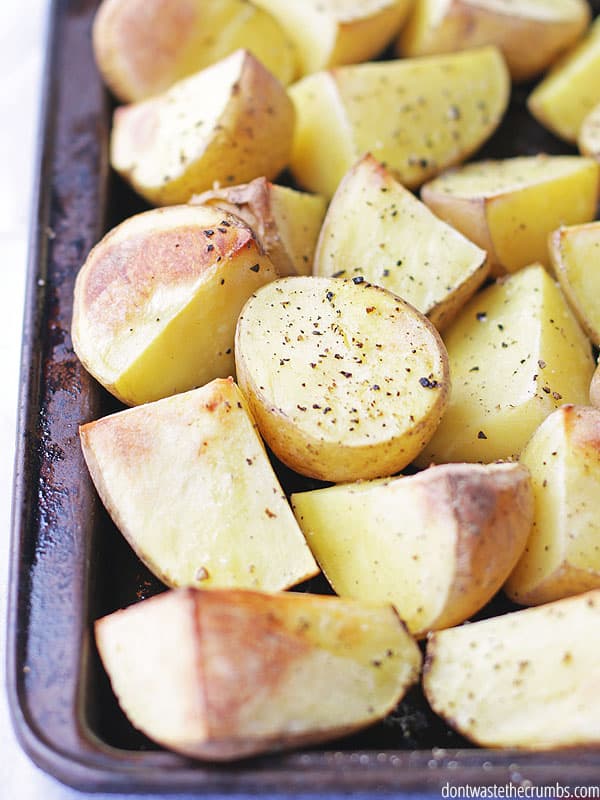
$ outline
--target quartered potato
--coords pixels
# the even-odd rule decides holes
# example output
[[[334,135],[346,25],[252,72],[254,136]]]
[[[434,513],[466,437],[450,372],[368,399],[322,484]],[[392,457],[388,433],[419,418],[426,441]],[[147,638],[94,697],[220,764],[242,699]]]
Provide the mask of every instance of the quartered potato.
[[[595,345],[600,346],[600,222],[593,222],[586,225],[563,227],[552,233],[549,242],[550,254],[553,268],[567,299],[584,330]]]
[[[391,602],[414,635],[422,636],[429,631],[459,624],[480,609],[500,588],[523,551],[533,521],[533,498],[528,472],[519,464],[453,464],[430,468],[413,476],[342,485],[292,495],[292,506],[313,553],[337,594],[366,602]]]
[[[319,572],[274,473],[243,396],[232,380],[218,379],[199,389],[124,411],[81,426],[80,437],[85,459],[97,491],[118,528],[148,568],[169,586],[217,586],[257,588],[271,591],[287,588]]]
[[[428,643],[423,683],[426,695],[434,711],[444,718],[449,725],[478,745],[486,747],[516,747],[537,750],[600,744],[600,693],[596,690],[600,679],[600,644],[596,633],[600,624],[600,590],[535,608],[524,610],[433,634]]]
[[[545,78],[541,81],[528,98],[528,108],[539,122],[555,134],[568,142],[575,143],[584,119],[600,101],[600,21],[596,20],[592,26],[586,38],[563,57]]]
[[[407,24],[403,29],[398,44],[399,55],[418,56],[451,52],[489,44],[498,46],[502,50],[513,80],[525,80],[544,70],[553,63],[561,52],[575,43],[586,27],[590,18],[589,6],[585,0],[464,0],[417,0]]]
[[[318,73],[296,83],[289,91],[298,113],[290,168],[296,180],[304,188],[331,197],[344,175],[367,151],[386,165],[407,188],[414,188],[446,167],[463,160],[480,146],[495,130],[506,108],[509,94],[509,77],[503,58],[495,48],[488,47],[451,55],[356,65]]]
[[[290,188],[276,185],[263,178],[257,178],[251,182],[240,186],[217,188],[192,197],[191,203],[220,207],[244,220],[250,227],[280,276],[307,275],[311,273],[315,248],[326,209],[325,200],[319,196],[296,191]]]
[[[215,181],[223,185],[235,185],[262,176],[272,179],[287,165],[291,151],[294,123],[294,108],[283,86],[249,51],[239,50],[223,60],[175,84],[165,93],[135,104],[118,108],[115,113],[111,139],[111,164],[138,192],[153,205],[168,205],[187,202],[192,194],[211,189]]]
[[[156,742],[191,757],[222,761],[319,742],[351,733],[377,721],[393,709],[420,674],[421,653],[391,606],[370,606],[344,600],[301,593],[270,595],[238,590],[199,591],[190,589],[169,592],[97,620],[95,630],[98,649],[120,705],[132,723]]]
[[[149,211],[126,220],[106,235],[91,252],[77,277],[75,285],[72,332],[75,351],[86,368],[105,388],[126,404],[133,405],[150,401],[199,386],[217,377],[226,377],[234,372],[233,340],[236,323],[242,307],[254,290],[277,276],[247,224],[217,208],[179,206]]]
[[[247,49],[284,84],[290,83],[297,73],[295,49],[278,23],[270,14],[243,0],[102,0],[94,21],[93,40],[95,58],[103,78],[116,96],[123,102],[136,102],[165,91],[176,82],[205,68],[241,48]]]
[[[358,275],[399,295],[428,317],[439,330],[447,324],[487,277],[489,270],[486,253],[438,218],[395,179],[387,168],[368,155],[357,163],[343,179],[330,205],[321,231],[313,268],[316,275],[352,278]]]
[[[408,13],[413,0],[254,0],[255,4],[274,16],[294,45],[298,56],[301,76],[329,67],[366,61],[377,55],[395,37]]]
[[[237,327],[235,350],[237,376],[263,437],[279,459],[299,473],[330,481],[346,481],[390,475],[406,466],[430,439],[444,412],[450,387],[446,351],[436,330],[426,318],[400,298],[357,277],[352,281],[312,277],[285,278],[274,282],[270,289],[257,291],[242,310]]]
[[[600,161],[600,102],[587,115],[584,119],[581,126],[578,137],[578,146],[581,153]]]
[[[597,506],[600,483],[600,410],[591,407],[566,405],[552,413],[536,431],[521,454],[520,461],[530,470],[535,498],[535,521],[525,550],[505,587],[507,594],[519,604],[537,605],[600,587],[600,522]]]
[[[594,160],[577,156],[552,156],[540,155],[472,163],[440,176],[422,187],[421,198],[437,214],[487,251],[496,273],[513,272],[536,261],[549,266],[548,236],[558,225],[583,223],[595,219],[600,168]]]
[[[533,265],[485,289],[469,302],[446,332],[444,338],[448,353],[452,386],[449,406],[439,427],[416,463],[424,467],[432,462],[473,461],[491,462],[497,459],[517,457],[534,431],[553,410],[564,403],[586,404],[594,365],[590,346],[558,287],[541,265]]]

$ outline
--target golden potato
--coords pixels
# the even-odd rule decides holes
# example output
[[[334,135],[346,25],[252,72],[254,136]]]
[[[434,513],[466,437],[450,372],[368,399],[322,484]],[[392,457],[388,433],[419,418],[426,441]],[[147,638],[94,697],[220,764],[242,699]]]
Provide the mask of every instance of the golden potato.
[[[419,676],[422,655],[391,606],[370,606],[336,598],[297,593],[270,595],[238,590],[186,590],[168,592],[97,620],[95,625],[96,643],[120,706],[133,724],[158,743],[194,758],[222,761],[323,741],[346,735],[375,722],[392,710]]]
[[[84,455],[97,491],[118,528],[148,568],[169,586],[223,586],[276,590],[287,588],[319,572],[277,480],[242,395],[232,380],[217,379],[204,387],[166,399],[123,411],[80,427],[80,437]]]
[[[302,474],[330,481],[345,481],[389,475],[405,467],[428,441],[445,411],[449,389],[447,354],[436,330],[426,318],[400,298],[357,277],[352,281],[312,277],[283,278],[255,293],[243,309],[238,322],[235,347],[237,376],[263,437],[279,459]]]
[[[590,346],[558,287],[541,265],[533,265],[487,288],[469,302],[446,332],[444,339],[448,351],[452,388],[448,410],[432,439],[416,462],[425,467],[431,462],[480,461],[488,463],[497,459],[517,457],[536,428],[555,408],[565,403],[585,404],[594,367]]]
[[[428,642],[423,682],[424,690],[433,710],[464,736],[483,747],[515,747],[539,750],[549,750],[561,747],[600,744],[600,695],[596,690],[599,678],[598,667],[600,653],[596,633],[600,622],[600,590],[536,608],[520,611],[433,634]]]
[[[345,67],[307,77],[292,86],[289,91],[296,107],[297,121],[290,167],[298,185],[331,198],[343,177],[362,155],[368,152],[387,166],[406,187],[414,188],[446,167],[463,160],[478,148],[495,130],[506,108],[510,89],[508,73],[502,57],[495,48],[489,47],[456,54],[420,59],[391,61]]]
[[[430,468],[412,476],[341,485],[292,495],[292,507],[313,553],[337,594],[366,602],[391,602],[415,636],[424,636],[427,632],[461,623],[485,605],[500,588],[523,551],[533,521],[533,497],[528,471],[519,464],[453,464]]]
[[[217,208],[180,206],[149,211],[126,220],[106,235],[90,253],[75,282],[72,334],[75,351],[86,368],[104,387],[126,404],[133,405],[150,401],[199,386],[217,377],[226,377],[234,372],[233,340],[237,319],[243,305],[255,289],[277,276],[272,264],[263,253],[252,232],[243,222]]]
[[[586,115],[581,125],[578,137],[578,145],[580,152],[584,155],[600,160],[600,102]]]
[[[600,168],[594,160],[575,156],[548,156],[542,155],[472,163],[441,176],[422,187],[421,197],[434,213],[452,225],[488,252],[494,273],[513,272],[536,261],[549,266],[548,236],[558,225],[584,223],[595,218]]]
[[[111,164],[138,192],[153,205],[168,205],[187,202],[192,194],[214,188],[212,184],[235,185],[262,176],[272,179],[287,165],[291,150],[294,125],[294,108],[283,86],[247,51],[239,50],[223,60],[175,84],[164,94],[115,110],[111,141]]]
[[[403,298],[428,317],[438,329],[443,329],[487,277],[489,269],[486,253],[435,216],[393,177],[389,170],[367,154],[344,177],[330,205],[321,232],[314,262],[314,273],[321,276],[350,277],[362,275],[371,283],[382,286]]]

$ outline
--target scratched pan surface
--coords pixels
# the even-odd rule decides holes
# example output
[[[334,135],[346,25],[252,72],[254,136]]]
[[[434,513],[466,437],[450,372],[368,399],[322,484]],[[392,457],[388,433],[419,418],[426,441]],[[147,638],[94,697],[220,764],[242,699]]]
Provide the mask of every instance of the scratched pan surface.
[[[48,47],[35,228],[32,233],[25,320],[12,540],[8,640],[8,689],[15,729],[23,747],[38,765],[64,782],[82,789],[99,791],[224,793],[233,796],[238,792],[327,793],[348,791],[381,792],[438,790],[444,783],[489,785],[529,779],[535,782],[600,783],[600,755],[580,750],[550,755],[481,750],[470,746],[432,714],[416,689],[386,721],[363,733],[320,749],[259,759],[224,767],[205,766],[158,749],[129,725],[114,700],[91,637],[91,624],[95,618],[165,589],[143,568],[112,524],[95,495],[82,459],[77,436],[78,425],[116,410],[119,405],[84,372],[73,353],[69,335],[74,277],[86,254],[107,228],[144,206],[109,170],[106,157],[111,103],[100,82],[91,57],[90,30],[97,0],[54,0]],[[517,89],[506,120],[483,154],[501,156],[540,152],[568,152],[564,145],[542,130],[523,108],[528,87]],[[278,466],[287,489],[308,485]],[[482,615],[507,611],[507,601],[497,600]],[[326,591],[325,584],[315,580],[306,589]]]

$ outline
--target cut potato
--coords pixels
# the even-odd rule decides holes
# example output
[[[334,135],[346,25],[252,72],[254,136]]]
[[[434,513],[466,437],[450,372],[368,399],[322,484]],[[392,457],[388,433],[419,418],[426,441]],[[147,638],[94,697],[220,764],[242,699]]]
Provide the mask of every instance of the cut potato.
[[[548,235],[560,225],[584,223],[595,219],[600,168],[594,160],[577,156],[548,156],[542,155],[472,163],[441,176],[422,187],[421,197],[434,213],[452,225],[488,252],[495,273],[512,272],[536,261],[549,266]]]
[[[322,197],[293,190],[287,187],[275,185],[264,178],[257,178],[248,184],[212,190],[192,197],[190,203],[217,206],[243,219],[254,232],[260,244],[281,277],[293,275],[307,275],[311,273],[315,248],[326,209],[326,203]]]
[[[600,21],[596,19],[585,39],[570,51],[538,85],[528,98],[528,108],[539,122],[558,136],[569,142],[576,143],[584,119],[600,101]]]
[[[168,205],[187,202],[192,194],[214,188],[212,184],[234,185],[262,176],[272,179],[287,165],[291,151],[294,123],[294,108],[283,86],[247,51],[239,50],[223,60],[173,85],[166,93],[132,105],[118,108],[115,113],[111,142],[111,164],[130,183],[136,191],[154,205]]]
[[[352,281],[312,277],[284,278],[256,292],[243,309],[237,328],[235,349],[237,376],[262,434],[269,446],[284,463],[302,474],[330,481],[345,481],[389,475],[405,467],[425,445],[439,423],[447,404],[449,381],[446,351],[436,330],[426,318],[400,298],[357,277]]]
[[[592,405],[597,408],[600,408],[600,364],[595,369],[590,386],[590,393],[589,398]]]
[[[116,414],[80,427],[81,446],[94,483],[114,522],[145,564],[168,586],[228,586],[276,590],[287,588],[319,572],[272,469],[241,392],[231,380],[218,379],[199,389]]]
[[[502,50],[513,80],[525,80],[548,68],[562,51],[574,44],[586,28],[590,18],[589,5],[583,0],[527,0],[516,3],[512,0],[417,0],[407,24],[403,29],[398,44],[399,55],[419,56],[451,52],[489,44],[498,46]]]
[[[531,471],[535,501],[535,520],[525,551],[505,587],[507,594],[519,604],[536,605],[594,589],[600,589],[600,522],[597,511],[597,500],[600,483],[600,410],[591,407],[566,405],[552,413],[536,431],[521,454],[520,460]]]
[[[392,176],[388,170],[368,154],[354,166],[342,181],[331,203],[321,231],[313,268],[316,275],[342,277],[364,276],[371,283],[382,286],[403,298],[429,317],[438,330],[449,322],[483,282],[489,271],[486,253],[436,217]]]
[[[517,457],[536,428],[555,408],[565,403],[586,404],[594,365],[590,344],[581,330],[558,287],[541,265],[533,265],[486,289],[472,299],[445,334],[452,380],[452,388],[449,406],[440,426],[417,462],[422,467],[432,462],[479,461],[488,463],[497,459]]]
[[[581,126],[578,138],[578,146],[581,153],[600,161],[600,102],[586,116]]]
[[[549,245],[551,260],[556,275],[568,301],[584,330],[595,345],[600,346],[600,221],[584,225],[560,228],[551,235]]]
[[[406,18],[413,0],[254,0],[255,4],[272,14],[277,20],[295,46],[302,75],[335,66],[366,61],[377,55],[395,37]]]
[[[516,747],[541,750],[570,746],[600,744],[599,646],[596,632],[600,623],[600,590],[536,608],[517,612],[433,634],[428,643],[423,683],[426,695],[433,709],[455,729],[478,745],[486,747]]]
[[[247,49],[276,77],[284,84],[290,83],[296,75],[296,60],[295,49],[279,24],[270,14],[243,0],[102,0],[94,21],[93,40],[95,58],[103,78],[115,95],[123,102],[136,102],[165,91],[176,82],[205,68],[241,48]]]
[[[75,285],[72,334],[75,351],[86,368],[104,387],[126,404],[133,405],[154,400],[201,385],[217,377],[226,377],[234,372],[233,340],[237,318],[245,302],[254,290],[277,276],[272,264],[260,248],[251,230],[240,220],[216,208],[180,206],[149,211],[126,220],[106,235],[91,252],[77,277]]]
[[[306,189],[331,197],[344,175],[367,151],[386,165],[405,186],[413,188],[448,166],[460,162],[478,148],[495,130],[506,108],[509,95],[509,78],[502,56],[495,48],[489,47],[457,54],[410,60],[401,60],[346,67],[309,76],[291,87],[290,94],[296,106],[297,120],[291,164],[293,174],[298,183]]]
[[[292,506],[313,553],[337,594],[368,602],[389,602],[394,605],[412,633],[418,636],[462,622],[484,606],[500,588],[522,553],[533,522],[533,497],[527,469],[517,464],[451,464],[428,469],[413,476],[343,485],[292,495]]]
[[[158,743],[191,757],[222,761],[319,742],[351,733],[375,722],[393,709],[420,674],[421,653],[391,606],[368,606],[336,598],[297,593],[270,595],[238,590],[200,591],[189,589],[169,592],[100,619],[95,626],[98,649],[120,705],[133,724]]]

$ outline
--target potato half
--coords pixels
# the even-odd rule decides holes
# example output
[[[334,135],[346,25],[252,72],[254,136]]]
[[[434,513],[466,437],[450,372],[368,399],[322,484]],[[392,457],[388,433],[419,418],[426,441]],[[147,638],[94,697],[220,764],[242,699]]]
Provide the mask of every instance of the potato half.
[[[80,435],[83,452],[95,486],[113,520],[144,563],[168,586],[228,586],[275,590],[287,588],[319,572],[274,473],[240,390],[231,380],[218,379],[199,389],[115,414],[80,427]]]
[[[331,197],[343,177],[362,155],[368,152],[386,165],[405,186],[412,188],[449,166],[463,160],[480,146],[495,130],[506,108],[510,89],[508,73],[502,57],[495,48],[489,47],[451,55],[356,65],[316,74],[297,82],[289,91],[298,113],[290,168],[297,182],[306,189]]]
[[[574,44],[589,23],[590,10],[586,0],[521,0],[517,3],[512,0],[417,0],[407,24],[402,30],[398,43],[398,53],[407,56],[419,56],[450,52],[490,44],[498,46],[502,50],[513,80],[525,80],[548,68],[562,51]]]
[[[290,83],[297,73],[295,49],[279,24],[270,14],[243,0],[102,0],[94,21],[93,40],[95,58],[103,78],[116,96],[123,102],[136,102],[165,91],[176,82],[209,66],[241,48],[246,48],[284,84]]]
[[[586,404],[594,365],[590,345],[556,284],[541,265],[533,265],[487,288],[469,302],[446,332],[444,337],[448,352],[452,385],[449,407],[439,427],[417,462],[423,468],[432,462],[473,461],[491,462],[497,459],[517,457],[538,425],[556,408],[564,403]]]
[[[330,481],[345,481],[389,475],[405,467],[424,446],[439,423],[447,403],[449,380],[446,351],[436,330],[426,318],[400,298],[357,277],[352,281],[312,277],[283,278],[255,293],[243,309],[237,327],[235,353],[238,379],[266,442],[283,462],[302,474]]]
[[[555,600],[592,589],[600,589],[600,521],[597,511],[598,492],[600,485],[600,410],[591,407],[565,405],[546,418],[534,434],[521,454],[520,460],[531,472],[535,502],[535,521],[525,550],[505,588],[507,594],[519,604],[534,605]]]
[[[168,205],[187,202],[192,194],[214,188],[212,184],[234,185],[262,176],[272,179],[287,165],[291,151],[294,123],[294,108],[283,86],[249,51],[239,50],[223,60],[175,84],[165,93],[135,104],[118,108],[115,113],[111,141],[111,164],[130,183],[136,191],[154,205]]]
[[[397,181],[387,168],[367,154],[344,177],[330,205],[321,232],[314,262],[314,274],[323,276],[350,277],[361,275],[374,284],[382,286],[403,298],[428,317],[439,330],[447,324],[487,277],[489,269],[486,253],[437,217]]]
[[[433,634],[428,643],[423,683],[426,695],[433,709],[454,728],[481,747],[514,747],[543,750],[569,746],[600,744],[600,693],[596,690],[600,679],[600,647],[596,633],[600,624],[600,590],[535,608],[517,612]]]
[[[320,196],[305,193],[271,183],[264,178],[257,178],[251,182],[239,186],[218,188],[192,197],[190,203],[217,206],[243,219],[253,230],[259,242],[280,276],[307,275],[311,273],[315,248],[326,210],[325,200]]]
[[[430,468],[413,476],[342,485],[292,495],[292,506],[313,553],[337,594],[368,602],[391,602],[415,636],[424,636],[427,632],[460,623],[478,611],[499,590],[523,551],[533,521],[533,495],[527,470],[518,464],[453,464]]]
[[[98,649],[119,703],[132,723],[156,742],[191,757],[222,761],[324,741],[351,733],[384,717],[401,699],[410,685],[419,678],[421,653],[391,606],[365,605],[336,598],[297,593],[269,595],[246,591],[222,590],[199,591],[190,589],[169,592],[97,620],[95,628]]]
[[[594,160],[577,156],[548,156],[542,155],[472,163],[440,176],[421,188],[421,197],[434,213],[456,228],[487,251],[496,273],[513,272],[533,262],[549,265],[548,235],[560,225],[585,223],[595,219],[600,168]]]
[[[72,335],[75,351],[86,368],[105,388],[125,403],[131,405],[147,402],[201,385],[217,377],[226,377],[234,372],[233,339],[238,315],[245,302],[255,289],[276,277],[274,268],[259,246],[251,230],[240,220],[216,208],[180,206],[153,210],[128,219],[107,234],[91,252],[75,280]]]

